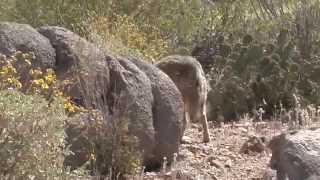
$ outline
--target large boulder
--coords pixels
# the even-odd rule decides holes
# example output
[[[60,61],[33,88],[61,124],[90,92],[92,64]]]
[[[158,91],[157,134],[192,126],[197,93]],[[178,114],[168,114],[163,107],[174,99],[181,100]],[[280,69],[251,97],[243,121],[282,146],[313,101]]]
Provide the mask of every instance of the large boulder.
[[[297,131],[279,135],[273,138],[269,143],[269,147],[272,151],[272,156],[270,162],[271,168],[277,170],[277,180],[284,180],[288,178],[291,180],[313,180],[320,179],[320,128],[315,130],[305,130]]]
[[[207,120],[206,113],[206,109],[207,93],[208,89],[206,80],[205,75],[201,66],[199,62],[195,59],[189,56],[184,56],[172,55],[174,56],[169,56],[161,60],[157,63],[157,67],[164,71],[174,82],[180,91],[182,95],[185,109],[186,118],[185,127],[187,127],[188,121],[196,122],[201,121],[203,128],[203,141],[209,143],[210,139]]]
[[[105,60],[105,53],[101,50],[94,44],[89,42],[83,38],[69,30],[62,27],[54,26],[43,26],[38,29],[39,33],[48,38],[50,42],[56,51],[56,72],[58,76],[61,75],[65,76],[67,72],[68,73],[72,73],[77,71],[81,68],[85,68],[86,66],[99,63],[103,63]]]
[[[50,41],[39,33],[33,28],[30,25],[5,22],[0,22],[0,53],[8,56],[12,55],[16,51],[20,51],[26,53],[32,53],[36,56],[33,60],[33,65],[38,66],[44,68],[54,68],[56,62],[55,58],[56,56],[54,48],[51,46]]]
[[[182,136],[182,126],[184,115],[182,95],[172,80],[164,73],[159,69],[151,64],[134,58],[130,58],[131,61],[147,75],[151,82],[152,92],[154,100],[153,107],[152,106],[153,114],[153,118],[156,135],[155,137],[156,141],[154,165],[155,167],[161,165],[160,162],[162,162],[163,158],[166,157],[169,163],[173,160],[173,155],[178,152],[178,149],[180,144],[180,140]]]
[[[95,45],[82,38],[78,35],[67,29],[61,27],[53,26],[44,26],[37,29],[41,34],[49,39],[56,52],[56,65],[55,69],[58,79],[63,80],[69,80],[74,83],[69,85],[67,90],[65,90],[67,94],[80,101],[82,101],[81,95],[80,88],[77,83],[79,80],[79,73],[87,72],[88,76],[85,77],[86,85],[90,87],[94,86],[95,80],[99,78],[103,78],[103,81],[106,86],[109,84],[109,71],[107,63],[105,59],[105,53],[101,50]],[[82,104],[86,102],[83,102],[79,104]],[[83,86],[81,89],[84,90]]]
[[[154,155],[153,151],[155,146],[155,132],[153,124],[153,116],[152,112],[153,98],[150,80],[145,74],[145,73],[138,68],[131,62],[127,59],[118,57],[115,61],[109,56],[107,60],[109,64],[110,74],[110,93],[108,93],[107,101],[108,101],[111,116],[118,110],[120,106],[120,111],[124,113],[123,116],[128,118],[129,122],[129,131],[139,139],[140,146],[144,153],[143,158],[144,165],[148,166],[150,161],[154,160]]]

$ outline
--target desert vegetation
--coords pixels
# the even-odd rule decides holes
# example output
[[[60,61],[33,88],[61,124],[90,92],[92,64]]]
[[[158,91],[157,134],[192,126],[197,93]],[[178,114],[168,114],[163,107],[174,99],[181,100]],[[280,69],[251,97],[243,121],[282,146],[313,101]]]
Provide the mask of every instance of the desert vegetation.
[[[24,178],[29,179],[49,179],[53,177],[60,179],[80,178],[89,179],[261,179],[273,178],[295,180],[307,178],[320,178],[317,159],[310,164],[304,159],[314,159],[313,154],[298,148],[302,145],[318,153],[317,131],[320,114],[320,2],[316,0],[290,0],[274,1],[250,0],[234,1],[212,0],[54,0],[0,0],[0,179]],[[202,65],[190,71],[180,63],[168,72],[159,65],[161,61],[175,56],[182,62],[193,58]],[[290,157],[305,158],[299,162],[309,173],[290,165]],[[203,127],[193,124],[186,125],[186,120],[200,115],[203,120]],[[206,78],[191,75],[194,70],[203,73]],[[288,155],[288,151],[297,153]],[[202,133],[205,137],[202,143]]]

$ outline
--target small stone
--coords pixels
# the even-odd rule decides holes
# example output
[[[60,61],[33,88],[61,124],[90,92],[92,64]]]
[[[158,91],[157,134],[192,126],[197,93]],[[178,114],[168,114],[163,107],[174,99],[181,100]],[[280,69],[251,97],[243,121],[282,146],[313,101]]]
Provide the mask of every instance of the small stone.
[[[232,162],[229,158],[229,161],[228,159],[225,165],[225,167],[230,168],[232,167]]]
[[[249,131],[247,129],[240,127],[239,130],[243,133],[247,133]]]
[[[190,152],[195,153],[197,153],[199,149],[198,147],[190,145],[191,146],[187,146],[187,148]]]
[[[183,136],[182,140],[181,141],[182,144],[192,144],[192,140],[191,137],[187,136]]]
[[[256,136],[251,136],[243,145],[240,151],[240,152],[245,154],[249,154],[249,152],[255,152],[259,153],[264,152],[264,151],[266,148],[266,146],[264,142],[264,138]]]
[[[212,160],[211,162],[210,160],[210,165],[220,169],[223,169],[223,164],[218,161],[214,160]]]

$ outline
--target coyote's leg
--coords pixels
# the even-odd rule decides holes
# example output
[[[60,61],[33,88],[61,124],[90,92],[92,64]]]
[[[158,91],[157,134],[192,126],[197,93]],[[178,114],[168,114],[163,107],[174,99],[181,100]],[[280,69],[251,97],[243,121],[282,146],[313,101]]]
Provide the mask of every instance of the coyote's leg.
[[[201,112],[201,120],[200,118],[203,128],[203,142],[209,142],[210,140],[209,128],[208,125],[206,113],[206,109],[204,107],[203,110]]]
[[[182,129],[183,127],[182,132],[183,132],[182,135],[181,140],[185,132],[188,127],[190,122],[190,117],[191,119],[190,115],[189,106],[187,103],[187,102],[184,101],[184,115],[183,124]]]

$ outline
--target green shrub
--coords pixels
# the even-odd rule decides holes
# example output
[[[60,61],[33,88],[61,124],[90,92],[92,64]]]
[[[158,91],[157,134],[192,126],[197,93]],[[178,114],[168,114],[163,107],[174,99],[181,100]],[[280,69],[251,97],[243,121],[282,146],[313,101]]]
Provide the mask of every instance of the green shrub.
[[[63,172],[64,146],[64,124],[67,117],[62,103],[58,101],[54,101],[48,107],[48,101],[37,95],[25,95],[19,92],[12,90],[2,90],[0,93],[0,109],[1,113],[0,118],[0,176],[12,176],[30,178],[35,177],[41,179],[52,177],[60,177]]]
[[[57,0],[0,0],[0,21],[11,21],[29,24],[34,27],[38,27],[44,25],[52,25],[65,27],[87,38],[91,30],[91,20],[93,14],[101,20],[98,23],[99,35],[106,31],[110,32],[105,40],[113,46],[117,47],[121,53],[125,52],[134,53],[137,51],[143,55],[148,59],[152,58],[156,60],[163,56],[167,55],[168,48],[172,52],[177,52],[181,49],[189,50],[193,45],[193,41],[194,37],[199,35],[208,24],[208,19],[214,19],[209,15],[216,16],[216,13],[212,14],[206,4],[201,0],[179,1],[137,0]],[[103,24],[102,19],[106,19],[108,24]],[[106,28],[102,31],[101,32],[101,28]]]
[[[80,92],[87,110],[77,114],[69,119],[66,130],[68,147],[73,153],[66,157],[65,165],[71,167],[71,170],[84,169],[94,176],[107,176],[113,179],[117,179],[127,175],[135,175],[142,166],[142,154],[140,144],[138,140],[129,129],[130,120],[128,116],[128,103],[122,98],[124,93],[117,94],[115,90],[105,89],[110,87],[105,85],[104,81],[108,75],[102,72],[100,78],[95,80],[93,84],[89,83],[87,74],[92,71],[96,71],[95,67],[88,67],[88,69],[80,69],[77,78],[79,84]],[[104,93],[114,91],[112,98]]]
[[[319,69],[319,54],[315,53],[311,54],[311,58],[304,58],[298,45],[287,32],[284,30],[279,33],[279,37],[272,43],[268,43],[260,42],[252,36],[246,35],[243,39],[243,43],[232,43],[227,46],[231,49],[227,54],[224,50],[226,46],[227,39],[222,42],[215,41],[214,44],[200,43],[199,47],[194,55],[205,67],[206,73],[212,88],[208,98],[210,106],[209,117],[216,118],[217,116],[216,109],[223,109],[224,116],[228,120],[234,120],[244,113],[250,113],[253,108],[257,108],[261,106],[266,110],[266,115],[272,116],[282,104],[285,109],[290,109],[295,107],[294,94],[300,97],[303,104],[320,104],[319,88],[320,89],[319,77],[316,75]]]
[[[70,119],[67,130],[66,131],[68,136],[67,141],[70,146],[70,150],[74,153],[66,157],[65,166],[71,166],[72,170],[80,168],[80,169],[88,171],[92,176],[107,176],[116,179],[125,175],[136,175],[142,166],[141,161],[141,153],[138,149],[138,142],[137,138],[129,134],[128,125],[128,119],[123,117],[123,116],[115,118],[115,117],[107,119],[102,115],[100,111],[92,110],[86,113],[81,113],[76,115]]]
[[[91,156],[90,163],[91,169],[96,171],[104,175],[107,174],[112,175],[113,178],[120,175],[121,177],[124,175],[135,175],[141,167],[141,152],[138,151],[138,139],[130,134],[128,128],[128,119],[121,115],[120,117],[112,119],[107,121],[101,118],[96,118],[95,122],[91,126],[91,131],[93,128],[96,133],[89,135],[88,141],[91,142],[90,148]]]
[[[96,43],[102,45],[102,47],[113,53],[117,55],[128,56],[134,56],[142,58],[148,60],[157,60],[166,55],[170,52],[169,43],[166,36],[155,26],[148,24],[137,24],[134,19],[125,15],[124,16],[116,15],[111,19],[107,17],[94,15],[89,18],[87,26],[89,26],[88,39],[90,39]],[[93,36],[98,36],[97,38]]]

